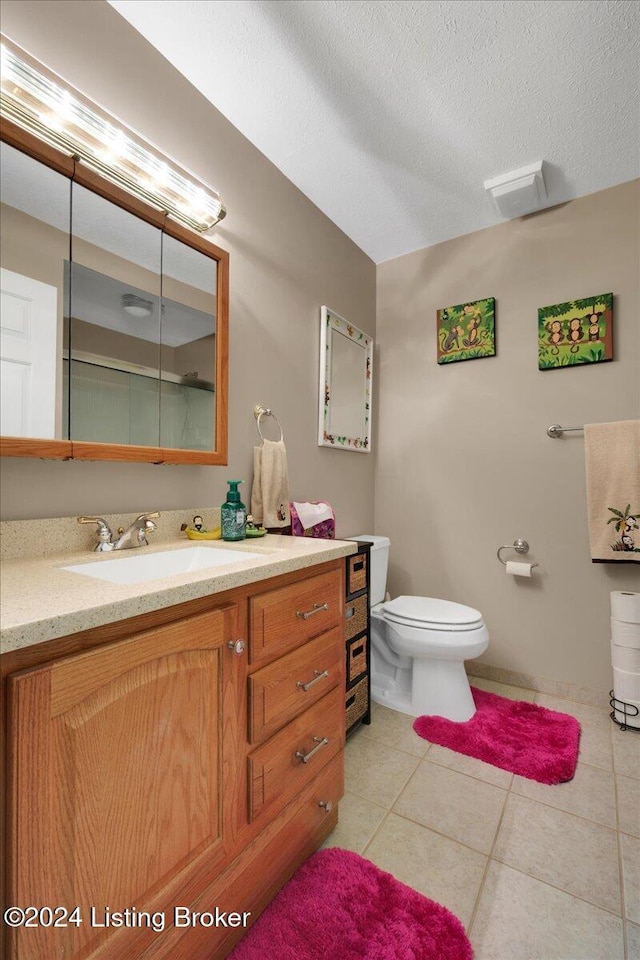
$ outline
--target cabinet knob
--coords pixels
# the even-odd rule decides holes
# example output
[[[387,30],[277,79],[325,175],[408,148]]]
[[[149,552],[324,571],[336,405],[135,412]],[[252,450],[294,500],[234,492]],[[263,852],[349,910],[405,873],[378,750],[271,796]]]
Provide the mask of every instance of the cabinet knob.
[[[318,801],[318,806],[324,809],[326,814],[330,814],[333,808],[333,804],[331,800],[326,801]]]
[[[233,651],[237,655],[241,655],[244,651],[246,647],[246,643],[244,639],[239,639],[235,641],[229,640],[227,645],[229,649]]]

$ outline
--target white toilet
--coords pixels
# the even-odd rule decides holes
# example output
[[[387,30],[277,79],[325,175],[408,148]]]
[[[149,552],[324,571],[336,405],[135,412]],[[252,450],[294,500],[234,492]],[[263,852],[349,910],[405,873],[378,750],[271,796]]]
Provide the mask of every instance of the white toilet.
[[[353,539],[372,542],[370,565],[371,663],[371,697],[375,701],[412,716],[437,715],[460,722],[469,720],[476,712],[464,666],[464,661],[480,656],[488,647],[489,635],[480,612],[470,607],[444,600],[424,597],[402,596],[384,603],[390,541],[387,537],[361,535]]]

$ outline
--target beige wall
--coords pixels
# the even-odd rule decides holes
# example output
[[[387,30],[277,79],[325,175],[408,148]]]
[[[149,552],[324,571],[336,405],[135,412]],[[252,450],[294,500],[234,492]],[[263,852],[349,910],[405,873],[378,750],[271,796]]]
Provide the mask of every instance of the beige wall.
[[[638,287],[638,184],[626,184],[531,217],[456,239],[379,266],[373,457],[316,447],[319,308],[323,303],[375,334],[375,266],[102,0],[83,2],[4,0],[3,31],[222,191],[229,213],[213,238],[231,253],[230,356],[230,456],[227,468],[47,462],[7,459],[2,464],[3,517],[18,518],[176,508],[195,503],[219,505],[229,477],[251,477],[252,448],[257,439],[252,409],[258,401],[272,407],[282,421],[288,448],[292,496],[298,499],[328,498],[337,510],[341,536],[372,530],[375,460],[375,532],[392,537],[390,587],[393,593],[436,594],[481,608],[492,634],[485,663],[604,691],[609,687],[608,591],[638,586],[637,569],[590,564],[585,517],[583,442],[579,433],[552,442],[544,433],[550,423],[578,424],[640,416],[640,307]],[[546,373],[537,371],[536,307],[614,290],[615,363]],[[439,367],[435,361],[435,313],[438,307],[488,296],[497,298],[498,357]],[[531,582],[507,577],[495,558],[496,548],[520,536],[528,538],[540,567]],[[101,57],[95,58],[95,37],[100,37]]]
[[[75,2],[4,0],[2,29],[7,35],[222,192],[229,213],[212,239],[230,252],[230,443],[228,467],[203,467],[50,462],[8,459],[2,462],[3,517],[8,519],[174,508],[195,503],[217,505],[224,499],[227,478],[246,478],[245,497],[249,501],[253,446],[258,441],[252,408],[259,402],[271,407],[284,425],[293,499],[328,499],[337,511],[339,535],[351,535],[371,528],[373,520],[373,457],[316,447],[320,305],[326,304],[370,333],[375,334],[375,265],[104,1]]]
[[[391,537],[390,582],[391,593],[434,595],[468,604],[482,610],[492,638],[482,662],[535,676],[606,691],[610,688],[609,590],[640,588],[639,567],[591,564],[586,523],[583,433],[550,440],[545,429],[554,422],[569,426],[640,417],[639,186],[637,182],[621,185],[529,217],[484,230],[398,258],[378,266],[378,396],[375,495],[375,532]],[[614,291],[614,363],[542,372],[537,370],[537,307]],[[496,297],[497,357],[437,366],[435,322],[437,308],[491,296]],[[518,537],[527,539],[540,566],[531,580],[507,576],[495,556],[497,547]]]

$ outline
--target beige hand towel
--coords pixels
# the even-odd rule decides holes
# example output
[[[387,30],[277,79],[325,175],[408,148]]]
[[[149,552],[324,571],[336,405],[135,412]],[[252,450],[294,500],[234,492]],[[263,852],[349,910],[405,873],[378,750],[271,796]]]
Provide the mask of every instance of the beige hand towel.
[[[598,424],[585,425],[585,455],[588,519],[592,562],[640,562],[640,419]]]
[[[261,446],[254,448],[254,473],[251,500],[251,512],[255,522],[260,523],[267,529],[287,527],[290,523],[289,496],[289,487],[286,449],[283,440],[276,441],[264,440]]]

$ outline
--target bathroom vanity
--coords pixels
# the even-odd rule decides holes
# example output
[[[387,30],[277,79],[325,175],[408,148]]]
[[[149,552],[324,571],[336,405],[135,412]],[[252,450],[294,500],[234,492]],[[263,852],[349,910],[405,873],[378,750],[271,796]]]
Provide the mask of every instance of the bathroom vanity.
[[[243,560],[211,576],[211,571],[123,586],[64,571],[59,558],[9,563],[2,677],[7,707],[4,734],[7,779],[3,820],[7,866],[5,904],[39,908],[32,927],[6,928],[6,955],[13,960],[38,960],[55,956],[91,960],[207,960],[224,957],[281,886],[335,826],[343,784],[345,649],[345,557],[356,550],[356,543],[266,537],[260,561]],[[90,562],[107,564],[110,559],[96,556]]]

